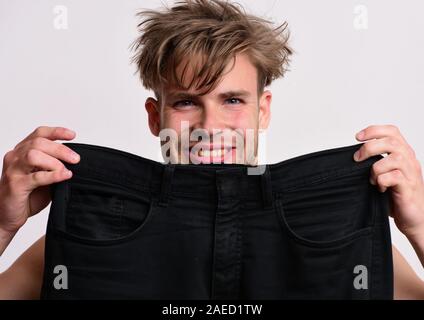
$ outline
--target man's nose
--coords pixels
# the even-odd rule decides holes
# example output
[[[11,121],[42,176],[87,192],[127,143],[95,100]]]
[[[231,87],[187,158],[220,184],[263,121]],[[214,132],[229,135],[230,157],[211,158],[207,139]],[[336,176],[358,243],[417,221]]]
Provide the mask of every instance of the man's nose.
[[[219,106],[210,105],[204,107],[195,126],[195,128],[203,129],[209,133],[213,135],[213,131],[219,130],[223,129],[223,118],[219,111]]]

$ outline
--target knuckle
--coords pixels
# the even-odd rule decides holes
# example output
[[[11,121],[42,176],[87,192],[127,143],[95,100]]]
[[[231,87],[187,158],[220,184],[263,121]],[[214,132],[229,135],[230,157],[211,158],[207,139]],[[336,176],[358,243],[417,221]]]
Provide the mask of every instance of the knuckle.
[[[33,163],[37,160],[39,152],[37,149],[32,148],[30,149],[29,149],[26,155],[26,159],[29,163]]]
[[[32,139],[30,143],[30,146],[35,149],[40,149],[42,146],[44,142],[44,138],[39,137],[35,137],[37,138]]]
[[[54,136],[56,136],[60,134],[61,132],[59,127],[55,127],[53,130],[53,132],[52,132]]]
[[[394,170],[394,175],[396,179],[401,179],[403,176],[402,172],[398,169]]]
[[[389,138],[388,139],[388,143],[393,147],[398,147],[398,144],[399,146],[398,140],[392,137],[391,137]]]
[[[399,153],[395,153],[394,155],[393,153],[393,159],[397,162],[402,162],[404,158],[403,154]]]
[[[55,127],[53,131],[54,136],[62,136],[66,133],[66,129],[62,127]]]
[[[38,184],[40,181],[43,174],[43,172],[39,171],[40,172],[36,172],[31,175],[31,180],[34,182],[32,183]]]
[[[398,133],[399,131],[398,127],[396,125],[392,124],[390,124],[389,127],[394,133]]]
[[[34,131],[34,135],[37,136],[41,135],[41,134],[44,130],[46,127],[44,126],[41,126],[37,127]]]
[[[58,163],[56,167],[56,171],[60,173],[61,172],[64,170],[65,170],[65,166],[62,162],[58,161]]]
[[[7,154],[4,155],[3,162],[5,166],[9,165],[12,161],[12,160],[14,157],[14,151],[12,150],[9,151],[5,153]]]

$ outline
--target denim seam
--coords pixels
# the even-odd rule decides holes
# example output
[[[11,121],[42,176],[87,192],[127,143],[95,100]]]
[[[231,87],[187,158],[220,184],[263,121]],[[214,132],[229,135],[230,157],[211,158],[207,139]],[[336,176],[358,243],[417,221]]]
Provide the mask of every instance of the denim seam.
[[[374,298],[374,279],[373,275],[375,272],[375,265],[374,252],[375,240],[374,242],[375,232],[375,227],[373,227],[373,230],[372,235],[370,239],[371,243],[371,251],[370,255],[371,265],[371,272],[368,272],[368,281],[369,289],[368,287],[369,293],[369,298],[372,299]]]
[[[331,179],[344,176],[364,169],[369,168],[369,164],[365,162],[362,166],[343,168],[328,174],[322,173],[310,178],[300,180],[301,181],[282,188],[276,190],[276,193],[280,194],[285,192],[294,191],[298,189],[307,185],[311,185],[320,184],[325,182]]]
[[[240,278],[241,258],[242,240],[241,235],[242,237],[241,230],[241,226],[240,209],[240,205],[237,212],[237,260],[236,277],[237,283],[235,284],[237,287],[237,297],[239,296],[240,292],[241,276]]]
[[[138,183],[137,180],[132,179],[128,178],[124,175],[120,175],[114,174],[111,172],[105,173],[104,171],[84,166],[80,167],[82,171],[88,171],[91,176],[92,173],[95,177],[89,177],[93,179],[98,178],[104,178],[107,180],[113,180],[113,181],[126,187],[128,187],[128,184],[136,185],[140,187],[145,191],[150,191],[151,189],[149,185]]]
[[[323,183],[329,179],[343,176],[344,174],[348,174],[368,168],[371,165],[367,162],[361,163],[354,167],[348,167],[340,168],[330,173],[321,173],[309,178],[302,179],[301,182],[297,182],[286,187],[275,190],[275,193],[287,192],[288,191],[293,191],[306,185],[309,185]],[[120,175],[121,176],[113,175],[117,177],[112,179],[121,185],[126,186],[129,184],[136,185],[138,189],[149,192],[161,186],[159,184],[151,185],[141,184],[137,182],[137,180],[127,178],[126,176]],[[105,174],[103,171],[89,167],[83,166],[82,169],[94,174],[98,177],[102,177],[107,179],[111,179],[111,172]],[[189,195],[198,194],[198,192],[194,192],[172,191],[172,193],[184,195]]]

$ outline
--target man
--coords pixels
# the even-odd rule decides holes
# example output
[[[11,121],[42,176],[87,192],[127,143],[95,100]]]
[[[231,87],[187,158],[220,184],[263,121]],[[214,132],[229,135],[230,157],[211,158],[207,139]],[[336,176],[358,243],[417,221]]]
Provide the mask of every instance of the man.
[[[237,161],[233,144],[214,151],[206,149],[194,152],[191,145],[181,149],[183,131],[191,132],[200,128],[211,136],[209,148],[214,150],[216,139],[226,130],[243,134],[249,130],[255,131],[253,142],[245,140],[245,144],[253,143],[256,156],[258,131],[267,129],[270,119],[271,92],[264,89],[272,80],[284,75],[292,50],[287,43],[286,24],[280,29],[271,29],[265,20],[246,14],[234,5],[221,1],[198,0],[181,2],[164,12],[146,11],[139,13],[147,18],[139,26],[142,34],[135,42],[136,53],[134,57],[143,85],[155,92],[156,98],[149,97],[145,102],[150,130],[157,137],[163,129],[173,129],[179,136],[170,143],[171,160],[181,160],[187,151],[191,162],[201,163]],[[76,133],[61,127],[39,127],[4,156],[2,176],[0,182],[0,255],[4,251],[11,240],[28,218],[44,209],[51,202],[48,185],[71,178],[72,173],[67,171],[59,160],[71,163],[79,162],[79,156],[55,140],[73,140]],[[376,184],[381,192],[391,192],[391,213],[399,230],[405,234],[413,246],[420,260],[424,264],[424,184],[420,165],[412,149],[394,125],[374,125],[366,128],[356,135],[357,141],[367,141],[354,159],[361,162],[371,156],[384,153],[389,155],[373,164],[370,183]],[[11,267],[0,275],[0,298],[16,299],[39,298],[42,279],[44,252],[44,236],[23,253]],[[395,299],[424,299],[424,283],[415,273],[395,247],[393,246]],[[241,158],[243,163],[256,163],[256,159]],[[183,121],[188,123],[187,129],[181,129]]]

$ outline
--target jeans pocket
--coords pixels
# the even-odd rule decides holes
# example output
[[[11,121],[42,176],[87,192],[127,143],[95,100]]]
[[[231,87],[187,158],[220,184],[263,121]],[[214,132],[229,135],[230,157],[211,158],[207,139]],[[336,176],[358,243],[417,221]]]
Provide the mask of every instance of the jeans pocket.
[[[129,240],[141,231],[153,214],[155,206],[155,201],[148,192],[136,192],[117,185],[112,185],[99,180],[88,179],[80,178],[62,182],[53,186],[52,203],[49,218],[49,229],[71,240],[87,243],[98,244],[111,244]]]
[[[368,173],[349,172],[342,175],[335,176],[317,183],[308,184],[279,195],[276,204],[276,211],[284,232],[297,242],[306,246],[323,247],[339,246],[350,242],[357,238],[371,233],[374,221],[376,196],[374,186],[369,183]]]

